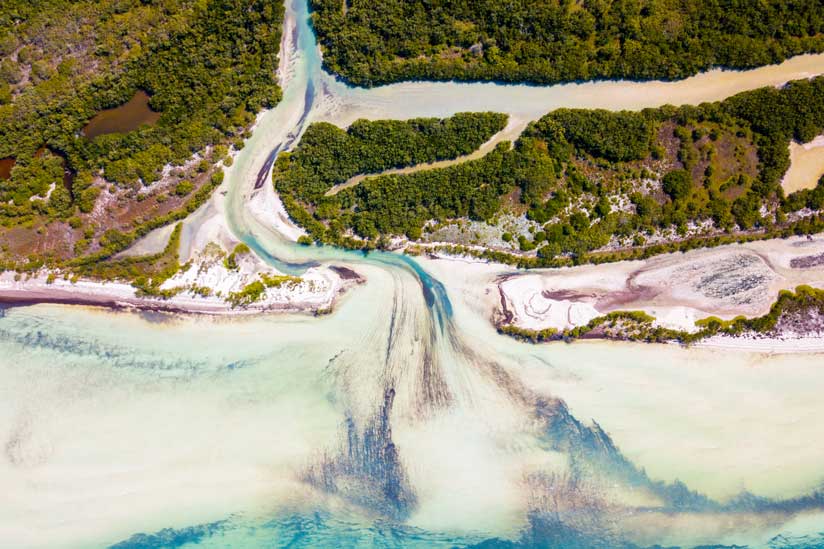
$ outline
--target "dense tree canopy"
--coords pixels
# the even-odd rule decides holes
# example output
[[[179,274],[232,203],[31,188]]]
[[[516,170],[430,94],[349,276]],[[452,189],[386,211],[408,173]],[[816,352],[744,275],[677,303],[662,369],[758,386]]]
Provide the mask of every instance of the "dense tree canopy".
[[[317,201],[333,186],[344,182],[356,175],[365,174],[457,157],[472,152],[505,126],[507,116],[495,113],[459,113],[445,120],[428,118],[399,121],[379,121],[357,120],[345,130],[328,123],[317,123],[310,126],[303,136],[299,147],[292,155],[284,154],[278,160],[275,171],[280,191],[289,193],[304,201]],[[278,173],[289,173],[289,178],[279,179]]]
[[[275,104],[281,95],[275,77],[283,5],[262,0],[49,0],[34,3],[21,0],[7,0],[0,7],[0,79],[4,79],[0,93],[0,158],[15,158],[16,164],[11,178],[3,182],[2,193],[28,198],[42,192],[41,173],[35,152],[46,149],[64,158],[66,169],[79,173],[70,197],[83,210],[84,193],[94,175],[101,174],[107,181],[126,186],[155,181],[166,163],[179,164],[207,146],[239,140],[259,109]],[[161,114],[156,124],[123,133],[111,133],[88,140],[80,131],[98,112],[127,102],[141,89],[150,95],[150,107]],[[33,214],[30,206],[15,201],[0,208],[0,222],[24,220]]]
[[[382,145],[399,141],[432,151],[424,133],[410,140],[408,123],[362,122],[363,126],[387,131],[341,130],[327,124],[311,126],[293,154],[279,160],[273,176],[290,214],[318,240],[347,245],[358,245],[353,236],[374,242],[393,234],[419,238],[429,221],[442,222],[462,218],[489,220],[501,210],[503,196],[519,197],[522,211],[541,228],[528,236],[521,234],[517,240],[522,251],[536,250],[541,260],[550,261],[561,253],[578,258],[618,237],[644,244],[644,234],[672,228],[685,235],[689,225],[711,220],[717,232],[772,227],[787,213],[806,207],[820,210],[823,195],[820,188],[784,197],[779,182],[789,165],[788,143],[793,138],[805,139],[824,132],[824,77],[792,83],[780,89],[771,88],[743,93],[722,102],[630,112],[559,109],[529,125],[512,148],[505,142],[484,157],[443,168],[368,178],[332,196],[323,195],[332,184],[380,166],[368,159],[362,167],[354,160],[365,145],[351,135],[381,136],[365,150],[379,150]],[[474,147],[503,123],[502,119],[473,141]],[[421,156],[402,149],[394,153],[409,162]],[[462,115],[482,121],[495,120],[487,115]],[[397,157],[377,155],[388,159],[383,167],[394,164]],[[342,148],[355,139],[349,152]]]
[[[407,79],[438,79],[525,81],[547,83],[598,78],[663,79],[680,78],[714,66],[744,68],[773,63],[799,53],[824,50],[824,2],[820,0],[766,0],[758,2],[746,0],[585,0],[581,2],[558,0],[359,0],[311,0],[316,28],[327,68],[356,84],[369,86]]]

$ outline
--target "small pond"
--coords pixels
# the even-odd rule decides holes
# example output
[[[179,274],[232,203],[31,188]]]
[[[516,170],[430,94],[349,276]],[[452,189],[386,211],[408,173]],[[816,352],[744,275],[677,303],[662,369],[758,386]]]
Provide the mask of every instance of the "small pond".
[[[11,176],[11,171],[15,163],[15,158],[6,158],[0,159],[0,180],[8,180]]]
[[[137,129],[143,125],[154,125],[162,114],[152,110],[149,105],[149,95],[144,91],[138,90],[128,102],[115,108],[103,110],[93,117],[82,130],[82,134],[89,139],[93,139],[101,135],[116,133],[126,133]]]

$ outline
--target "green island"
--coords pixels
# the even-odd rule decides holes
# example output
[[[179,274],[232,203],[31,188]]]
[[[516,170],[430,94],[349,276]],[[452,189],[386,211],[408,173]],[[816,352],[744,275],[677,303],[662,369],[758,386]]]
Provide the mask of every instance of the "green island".
[[[431,119],[416,119],[404,121],[376,121],[358,120],[345,130],[326,123],[313,124],[307,130],[295,151],[280,155],[274,166],[273,179],[287,210],[294,220],[308,229],[318,240],[346,245],[347,240],[344,232],[354,222],[348,217],[341,215],[347,206],[352,207],[351,194],[364,186],[364,182],[329,197],[329,190],[359,174],[371,173],[458,157],[474,151],[505,127],[507,115],[492,113],[459,113],[445,120]],[[468,191],[458,181],[453,181],[447,186],[458,201],[460,192]],[[375,227],[363,227],[357,234],[376,236]],[[423,200],[427,193],[422,188],[419,194]],[[383,182],[386,178],[379,177],[377,181]],[[354,240],[349,244],[359,246]]]
[[[11,0],[0,5],[0,187],[0,244],[4,267],[31,270],[43,264],[89,272],[90,266],[110,257],[152,229],[180,220],[200,206],[223,179],[219,164],[231,164],[230,148],[240,149],[257,112],[275,105],[281,97],[275,74],[284,7],[276,2],[229,0],[158,0],[153,2],[109,0],[50,0],[35,3]],[[114,261],[109,267],[126,267]]]
[[[412,79],[431,80],[489,80],[545,84],[594,79],[679,79],[712,67],[747,68],[774,63],[800,53],[824,51],[824,6],[820,0],[741,2],[674,1],[670,0],[558,2],[475,0],[387,0],[379,2],[364,0],[311,0],[314,27],[323,50],[325,67],[353,84],[371,86]]]
[[[329,197],[325,191],[355,174],[391,167],[392,162],[359,167],[335,148],[347,133],[326,124],[312,126],[294,152],[278,160],[272,177],[289,213],[316,241],[369,249],[387,245],[390,237],[404,235],[417,244],[407,248],[413,254],[436,248],[530,268],[648,257],[661,253],[749,240],[818,232],[824,229],[824,184],[785,196],[779,182],[789,166],[789,142],[808,142],[824,130],[824,77],[739,94],[721,102],[629,112],[560,109],[530,124],[514,144],[501,143],[484,157],[442,168],[370,177]],[[497,227],[498,236],[475,242],[444,244],[443,228],[466,222]],[[360,121],[356,130],[372,149],[391,149],[398,140],[390,133],[363,130],[371,126],[407,131],[404,125]],[[517,234],[501,230],[500,218],[522,218]]]

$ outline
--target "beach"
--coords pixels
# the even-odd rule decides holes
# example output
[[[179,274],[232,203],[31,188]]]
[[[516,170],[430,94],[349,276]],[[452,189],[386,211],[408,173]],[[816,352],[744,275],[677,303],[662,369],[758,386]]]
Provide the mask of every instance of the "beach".
[[[161,286],[161,290],[182,289],[170,298],[139,296],[136,288],[126,282],[79,279],[72,281],[45,271],[28,276],[8,272],[0,274],[0,303],[11,305],[26,305],[40,303],[54,303],[99,306],[117,309],[131,309],[193,314],[226,315],[247,315],[282,312],[322,313],[330,311],[349,286],[363,281],[353,270],[345,269],[341,275],[333,268],[322,267],[309,269],[296,281],[267,289],[262,298],[252,303],[236,306],[227,299],[234,292],[238,292],[264,275],[272,277],[282,276],[278,271],[260,265],[253,259],[241,259],[239,270],[229,270],[219,262],[197,262],[168,280]]]
[[[792,290],[801,285],[824,288],[824,238],[794,237],[660,255],[644,261],[631,261],[502,275],[494,282],[501,300],[496,315],[499,323],[536,331],[548,329],[564,330],[585,325],[594,318],[616,311],[642,311],[656,318],[655,325],[674,330],[696,332],[695,321],[712,316],[729,320],[741,315],[749,318],[766,315],[781,290]],[[700,343],[704,345],[758,348],[770,352],[785,349],[824,350],[823,334],[786,334],[785,340],[795,343],[769,342],[769,338],[744,339],[719,336]],[[801,338],[805,345],[797,344]]]

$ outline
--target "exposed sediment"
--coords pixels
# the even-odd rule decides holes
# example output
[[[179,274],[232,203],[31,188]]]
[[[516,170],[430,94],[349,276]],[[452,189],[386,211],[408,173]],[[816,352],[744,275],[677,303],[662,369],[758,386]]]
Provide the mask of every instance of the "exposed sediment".
[[[199,256],[160,287],[174,295],[165,297],[141,295],[135,287],[124,281],[69,280],[46,271],[27,276],[9,272],[0,274],[0,302],[9,305],[27,305],[39,303],[75,304],[113,308],[200,314],[235,315],[280,312],[326,312],[332,309],[339,298],[351,285],[363,282],[363,278],[350,269],[344,277],[331,268],[318,267],[309,269],[297,280],[269,288],[254,302],[239,306],[231,301],[231,296],[265,277],[279,277],[280,273],[262,263],[254,255],[241,258],[236,269],[227,268],[220,257]]]
[[[655,318],[653,325],[686,332],[698,331],[695,321],[713,316],[727,321],[738,316],[759,317],[768,312],[782,290],[791,290],[800,285],[824,288],[824,258],[824,238],[792,238],[784,240],[775,240],[660,256],[644,261],[623,262],[609,265],[586,266],[501,276],[496,282],[501,305],[495,316],[498,325],[536,331],[552,329],[561,332],[583,326],[601,316],[620,311],[640,311]],[[781,322],[774,331],[761,337],[785,339],[819,337],[816,319],[809,315],[802,320]],[[593,332],[589,337],[606,335]]]

